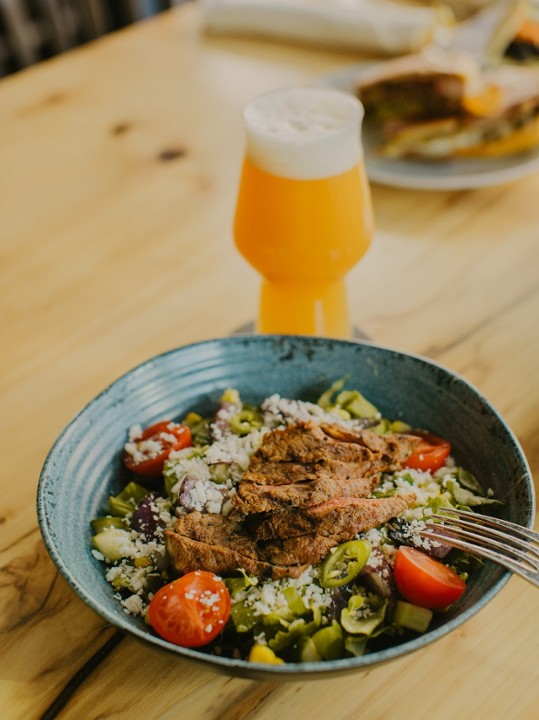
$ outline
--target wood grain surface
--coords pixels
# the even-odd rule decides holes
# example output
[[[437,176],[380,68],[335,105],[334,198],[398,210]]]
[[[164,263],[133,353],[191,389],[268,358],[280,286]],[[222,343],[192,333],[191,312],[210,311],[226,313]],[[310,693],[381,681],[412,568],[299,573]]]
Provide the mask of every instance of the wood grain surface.
[[[302,83],[360,58],[253,40],[210,38],[201,33],[196,4],[186,5],[0,81],[0,436],[2,440],[0,520],[0,716],[5,720],[53,719],[268,720],[276,718],[392,720],[423,719],[532,720],[539,705],[539,593],[516,577],[477,615],[447,637],[410,656],[350,677],[277,685],[231,678],[163,655],[117,633],[79,600],[57,573],[41,542],[34,507],[39,470],[52,443],[76,411],[119,375],[154,354],[192,341],[226,335],[254,317],[259,279],[232,247],[231,222],[243,147],[240,108],[253,95],[277,86]],[[474,191],[448,192],[407,191],[372,185],[377,229],[372,249],[347,278],[353,319],[377,343],[429,356],[467,377],[496,406],[519,438],[536,478],[539,470],[539,330],[539,174],[510,184]]]

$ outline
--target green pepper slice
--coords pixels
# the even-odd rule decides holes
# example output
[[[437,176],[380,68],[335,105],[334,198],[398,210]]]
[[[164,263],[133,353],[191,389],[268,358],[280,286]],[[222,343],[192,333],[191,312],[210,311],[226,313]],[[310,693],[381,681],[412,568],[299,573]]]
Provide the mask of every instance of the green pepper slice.
[[[342,610],[340,620],[342,626],[345,631],[351,634],[357,634],[369,636],[379,627],[384,620],[388,603],[380,597],[370,593],[366,595],[355,595],[350,598],[347,608]]]
[[[371,549],[371,544],[367,539],[349,541],[338,546],[330,552],[324,561],[320,573],[320,584],[325,588],[331,588],[343,585],[354,579],[361,571],[365,565],[370,555]]]
[[[337,621],[333,620],[330,626],[327,626],[318,630],[311,636],[316,650],[323,660],[334,660],[343,657],[343,632],[341,627]]]
[[[151,491],[140,485],[134,482],[129,482],[118,495],[109,497],[109,509],[110,515],[117,517],[123,517],[132,514],[138,504],[145,496],[149,495]]]
[[[97,534],[110,527],[121,529],[129,529],[129,522],[123,517],[113,516],[109,516],[97,517],[90,522],[94,534]]]
[[[241,436],[246,435],[256,429],[260,429],[263,424],[259,413],[256,408],[249,406],[244,406],[239,412],[230,419],[230,425],[233,432]]]

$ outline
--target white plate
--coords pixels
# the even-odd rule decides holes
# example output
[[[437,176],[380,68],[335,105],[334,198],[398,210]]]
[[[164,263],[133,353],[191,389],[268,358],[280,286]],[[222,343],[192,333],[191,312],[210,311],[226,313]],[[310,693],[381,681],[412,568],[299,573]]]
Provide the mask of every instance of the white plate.
[[[491,186],[517,180],[539,171],[539,149],[502,158],[488,158],[460,159],[435,162],[383,158],[377,153],[375,139],[365,126],[362,135],[367,172],[370,180],[388,186],[413,189],[434,190],[463,190]],[[318,78],[314,84],[326,85],[354,93],[355,83],[369,64],[364,63],[343,67],[336,71]]]

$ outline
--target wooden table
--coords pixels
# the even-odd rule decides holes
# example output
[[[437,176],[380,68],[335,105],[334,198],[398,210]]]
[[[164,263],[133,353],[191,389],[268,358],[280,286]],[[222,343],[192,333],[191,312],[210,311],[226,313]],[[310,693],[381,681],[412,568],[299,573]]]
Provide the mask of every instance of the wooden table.
[[[245,719],[306,718],[530,720],[537,715],[539,696],[539,594],[521,579],[514,577],[485,609],[452,634],[414,655],[357,675],[308,683],[274,684],[231,678],[158,654],[128,637],[121,639],[71,591],[57,573],[40,540],[35,511],[36,485],[45,455],[62,428],[83,405],[118,375],[158,352],[201,339],[225,335],[253,318],[259,279],[231,245],[231,221],[243,144],[240,110],[247,98],[272,87],[305,82],[358,58],[347,55],[245,40],[207,38],[200,34],[197,8],[189,4],[0,82],[0,273],[2,291],[0,375],[2,459],[0,517],[0,714],[3,720],[40,718]],[[536,475],[539,469],[539,385],[537,381],[539,350],[539,174],[504,186],[464,192],[418,192],[372,186],[378,231],[371,251],[348,277],[353,319],[378,343],[424,354],[466,376],[500,410],[520,440]]]

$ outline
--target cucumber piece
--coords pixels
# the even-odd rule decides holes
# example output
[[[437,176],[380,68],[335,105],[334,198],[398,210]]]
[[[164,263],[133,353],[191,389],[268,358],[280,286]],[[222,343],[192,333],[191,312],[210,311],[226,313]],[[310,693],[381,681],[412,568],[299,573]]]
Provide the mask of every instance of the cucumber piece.
[[[432,619],[433,613],[431,610],[404,601],[396,600],[393,616],[393,624],[410,629],[420,633],[426,632]]]
[[[114,527],[110,527],[95,535],[92,539],[93,546],[97,550],[110,562],[116,562],[124,557],[124,550],[129,541],[129,534],[124,530]]]

